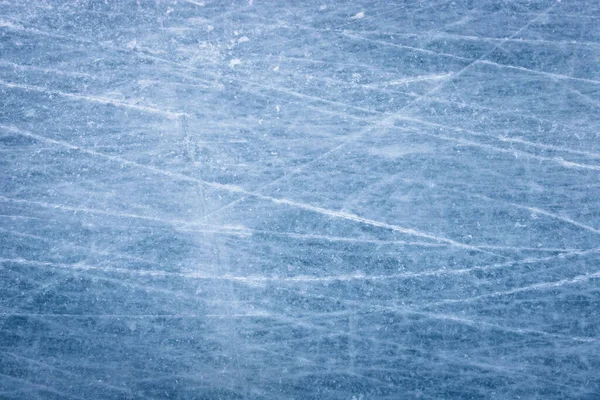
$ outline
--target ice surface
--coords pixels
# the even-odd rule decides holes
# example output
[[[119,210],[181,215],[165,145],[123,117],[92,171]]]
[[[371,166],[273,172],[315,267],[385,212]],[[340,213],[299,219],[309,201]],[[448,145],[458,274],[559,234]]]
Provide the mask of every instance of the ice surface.
[[[598,1],[247,1],[0,1],[0,399],[480,399],[600,399],[600,8]]]

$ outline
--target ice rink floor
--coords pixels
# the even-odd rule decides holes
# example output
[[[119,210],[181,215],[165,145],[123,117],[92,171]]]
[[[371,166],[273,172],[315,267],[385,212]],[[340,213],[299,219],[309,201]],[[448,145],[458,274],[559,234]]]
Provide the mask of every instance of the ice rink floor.
[[[596,1],[216,1],[33,1],[0,0],[0,399],[344,399],[600,399],[600,3]]]

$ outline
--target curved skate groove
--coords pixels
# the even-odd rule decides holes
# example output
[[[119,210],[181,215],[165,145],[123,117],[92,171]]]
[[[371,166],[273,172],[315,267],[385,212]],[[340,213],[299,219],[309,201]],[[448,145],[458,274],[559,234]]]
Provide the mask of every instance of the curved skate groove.
[[[449,299],[424,305],[424,307],[429,307],[449,304],[478,302],[478,300],[490,298],[508,296],[525,292],[534,291],[542,291],[569,285],[574,285],[588,282],[592,280],[600,278],[600,270],[599,272],[584,274],[576,276],[572,278],[563,279],[558,281],[543,282],[525,286],[503,291],[498,291],[484,294],[477,296],[461,299]]]
[[[184,113],[174,112],[162,110],[158,108],[150,106],[129,103],[101,97],[70,93],[57,90],[49,89],[37,86],[16,83],[0,80],[0,85],[10,88],[43,93],[78,100],[85,101],[107,105],[111,105],[117,107],[121,107],[143,112],[161,115],[171,119],[176,119],[185,115]]]
[[[515,333],[521,335],[532,335],[543,336],[568,341],[586,343],[600,343],[600,339],[591,337],[583,337],[547,332],[534,329],[514,327],[466,318],[454,314],[425,311],[421,310],[429,306],[409,307],[402,305],[387,306],[381,305],[366,305],[359,301],[345,299],[341,300],[337,298],[320,294],[311,294],[303,292],[295,288],[285,288],[285,290],[290,290],[303,297],[308,297],[318,299],[326,298],[335,301],[339,301],[347,307],[345,311],[323,313],[323,314],[299,316],[295,317],[288,322],[291,324],[297,324],[298,322],[318,318],[327,319],[345,317],[351,316],[358,312],[361,316],[374,313],[382,313],[389,312],[401,315],[414,315],[436,320],[449,321],[457,323],[476,327],[482,329],[495,329],[510,333]],[[284,317],[273,315],[273,318],[280,319]],[[289,315],[284,318],[291,318]]]
[[[229,274],[221,275],[213,275],[197,272],[170,272],[159,270],[133,269],[105,266],[90,265],[83,263],[64,263],[48,261],[39,261],[21,258],[7,259],[0,258],[0,263],[30,264],[34,265],[86,271],[98,271],[112,273],[117,273],[135,276],[162,277],[176,277],[212,281],[237,282],[253,286],[272,282],[300,284],[305,283],[322,284],[326,285],[338,282],[389,281],[428,277],[439,277],[457,275],[466,275],[476,272],[486,272],[518,265],[534,264],[566,258],[600,253],[600,248],[583,251],[577,251],[544,257],[533,257],[515,261],[457,269],[444,268],[385,275],[373,275],[355,274],[328,276],[307,276],[303,275],[289,276],[237,276]],[[592,273],[591,278],[597,277]]]
[[[196,183],[209,187],[260,199],[269,201],[273,203],[287,205],[291,207],[313,212],[333,218],[342,219],[376,227],[382,228],[415,236],[430,239],[455,246],[459,248],[475,251],[493,254],[485,250],[450,239],[416,230],[361,217],[347,212],[331,210],[324,208],[287,199],[273,197],[251,192],[244,189],[238,186],[210,182],[177,173],[167,171],[154,167],[127,160],[120,157],[108,155],[103,153],[70,144],[65,142],[52,139],[29,132],[24,131],[15,127],[0,125],[0,128],[15,133],[48,143],[59,145],[68,148],[125,165],[141,168],[159,174],[180,180]],[[149,220],[154,218],[147,217]]]
[[[350,144],[360,139],[377,127],[393,127],[395,119],[401,119],[406,118],[403,114],[405,110],[426,99],[441,89],[450,81],[460,76],[486,57],[508,40],[513,38],[519,34],[544,15],[551,11],[557,5],[554,4],[538,15],[517,31],[490,49],[477,59],[473,60],[467,65],[457,72],[448,74],[443,78],[439,78],[442,82],[424,94],[418,96],[397,111],[374,123],[375,126],[369,126],[351,135],[339,145],[332,148],[326,151],[310,161],[292,169],[282,176],[264,185],[258,189],[260,191],[301,172],[310,166],[326,158],[330,155],[344,148]],[[593,169],[600,168],[595,166],[590,166],[568,162],[562,162],[561,164],[568,167],[577,167]],[[215,211],[214,213],[224,210],[246,199],[244,197],[230,203]],[[496,150],[495,147],[472,142],[473,144]],[[529,153],[523,153],[524,155],[529,156]],[[440,138],[448,138],[440,135]]]
[[[596,139],[599,78],[594,62],[600,49],[595,29],[598,7],[592,2],[541,0],[525,3],[487,0],[482,3],[449,0],[351,3],[188,0],[54,3],[7,0],[1,3],[0,143],[0,397],[9,400],[26,398],[147,399],[158,398],[254,399],[541,398],[594,398],[600,385],[594,366],[600,365],[597,281],[600,148]]]

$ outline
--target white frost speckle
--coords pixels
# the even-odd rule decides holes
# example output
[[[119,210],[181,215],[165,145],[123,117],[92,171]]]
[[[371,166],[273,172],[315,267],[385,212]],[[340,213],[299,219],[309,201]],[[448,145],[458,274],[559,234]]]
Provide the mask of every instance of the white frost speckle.
[[[0,19],[0,27],[6,27],[14,29],[24,29],[19,27],[21,26],[16,25],[9,21],[3,20]]]
[[[228,64],[230,68],[234,68],[236,66],[241,64],[243,62],[239,59],[231,59]]]
[[[391,145],[372,147],[368,149],[369,154],[387,159],[396,159],[413,155],[426,154],[430,154],[434,153],[435,149],[431,146],[427,145],[415,144],[409,145]]]
[[[137,43],[137,41],[138,40],[134,39],[129,42],[128,41],[127,46],[126,44],[127,49],[132,50],[136,47]]]
[[[8,398],[43,398],[49,392],[61,398],[134,397],[140,392],[171,400],[185,394],[271,400],[337,397],[344,400],[369,400],[383,391],[388,398],[439,398],[442,392],[458,397],[548,398],[600,398],[600,351],[600,319],[593,312],[600,280],[600,201],[600,120],[595,116],[600,105],[600,74],[594,74],[600,49],[590,36],[599,1],[522,1],[518,9],[490,7],[487,1],[413,1],[405,7],[393,1],[129,0],[131,7],[119,7],[119,0],[95,0],[93,10],[83,4],[92,1],[0,0],[0,99],[0,294],[0,325],[15,338],[0,359],[0,385]],[[86,370],[74,383],[69,371]],[[41,339],[52,345],[31,347]],[[535,55],[520,61],[514,54]]]
[[[223,61],[223,56],[219,47],[207,42],[199,43],[197,50],[193,51],[193,56],[190,61],[194,64],[217,64]]]

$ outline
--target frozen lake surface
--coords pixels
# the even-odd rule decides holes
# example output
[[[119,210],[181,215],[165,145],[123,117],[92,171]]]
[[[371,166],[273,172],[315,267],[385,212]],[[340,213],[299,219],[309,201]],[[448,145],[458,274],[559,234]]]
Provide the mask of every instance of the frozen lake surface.
[[[527,1],[170,1],[1,1],[0,9],[0,399],[596,399],[600,397],[600,4],[597,0]]]

